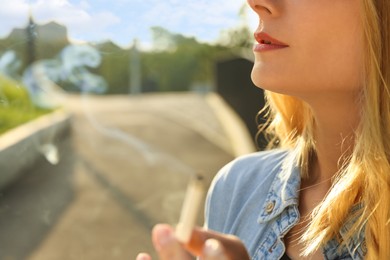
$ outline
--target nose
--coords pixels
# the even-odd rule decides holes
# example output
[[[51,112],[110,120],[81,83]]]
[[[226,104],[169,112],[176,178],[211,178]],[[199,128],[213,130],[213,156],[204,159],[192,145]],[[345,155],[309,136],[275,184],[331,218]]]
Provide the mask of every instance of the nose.
[[[275,2],[279,2],[278,1],[272,0],[247,0],[248,3],[251,8],[252,9],[260,16],[262,20],[266,19],[266,17],[268,17],[275,16],[279,14],[278,7],[277,7]]]

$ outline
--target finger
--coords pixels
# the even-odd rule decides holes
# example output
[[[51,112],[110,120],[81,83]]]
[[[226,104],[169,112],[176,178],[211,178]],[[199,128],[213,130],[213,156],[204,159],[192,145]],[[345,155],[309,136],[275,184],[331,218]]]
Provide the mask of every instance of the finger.
[[[137,255],[136,260],[152,260],[152,258],[150,257],[151,256],[145,253],[141,253]]]
[[[174,232],[171,226],[164,224],[158,224],[153,228],[152,235],[152,240],[155,248],[159,256],[159,260],[189,260],[193,258],[189,255],[183,247],[176,239],[174,235]]]
[[[243,260],[246,259],[250,259],[250,258],[244,245],[236,236],[230,235],[221,234],[213,231],[207,230],[197,227],[193,231],[189,242],[185,245],[188,251],[193,254],[198,256],[202,254],[202,251],[206,241],[209,239],[215,239],[219,241],[223,246],[229,259],[239,259]]]
[[[228,260],[225,250],[223,246],[218,240],[214,239],[207,239],[205,243],[202,251],[201,260]]]

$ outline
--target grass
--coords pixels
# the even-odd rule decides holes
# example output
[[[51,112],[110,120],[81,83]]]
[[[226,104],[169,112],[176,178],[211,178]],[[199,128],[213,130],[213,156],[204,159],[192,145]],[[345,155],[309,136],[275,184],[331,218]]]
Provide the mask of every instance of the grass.
[[[4,76],[0,75],[0,135],[18,126],[36,118],[44,114],[51,112],[51,110],[37,108],[31,101],[28,93],[25,87],[19,83]]]

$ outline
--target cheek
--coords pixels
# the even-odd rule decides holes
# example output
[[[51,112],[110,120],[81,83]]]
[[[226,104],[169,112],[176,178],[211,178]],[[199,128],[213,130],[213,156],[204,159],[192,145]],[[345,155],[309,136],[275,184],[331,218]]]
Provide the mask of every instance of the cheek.
[[[312,83],[314,88],[318,90],[326,89],[329,90],[347,90],[354,89],[361,85],[363,70],[363,48],[362,41],[357,39],[362,39],[359,33],[352,33],[346,37],[336,37],[332,40],[328,41],[324,40],[313,48],[307,48],[305,52],[303,49],[300,53],[302,53],[300,60],[296,67],[299,71],[299,66],[303,76],[307,81]]]
[[[349,46],[349,50],[348,47],[342,54],[344,55],[337,55],[334,61],[332,61],[333,65],[327,64],[328,68],[327,76],[331,78],[332,82],[335,87],[339,86],[341,88],[354,89],[362,85],[364,65],[363,67],[362,49],[355,47],[357,46]]]
[[[302,39],[302,42],[298,42],[298,48],[296,53],[296,59],[300,61],[299,66],[307,66],[307,70],[301,67],[303,74],[309,82],[313,83],[313,87],[318,89],[339,90],[347,90],[361,86],[363,69],[363,46],[362,39],[363,29],[361,28],[359,4],[343,0],[337,0],[337,3],[332,3],[333,8],[328,4],[323,3],[326,8],[323,12],[318,11],[318,16],[309,23],[304,24],[299,30],[306,32],[307,37]],[[310,24],[316,24],[316,26],[310,26]],[[317,19],[316,23],[313,22]]]

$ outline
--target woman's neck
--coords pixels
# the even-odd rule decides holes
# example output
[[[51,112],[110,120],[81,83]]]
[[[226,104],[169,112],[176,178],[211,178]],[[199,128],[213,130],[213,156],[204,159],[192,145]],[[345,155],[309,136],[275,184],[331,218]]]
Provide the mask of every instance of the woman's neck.
[[[310,167],[310,174],[312,182],[316,183],[331,179],[340,169],[345,161],[351,154],[354,144],[355,132],[358,126],[360,118],[360,109],[357,101],[356,95],[347,95],[338,97],[332,96],[326,99],[321,99],[310,104],[312,108],[315,119],[315,134],[314,139],[315,143],[316,155]]]

